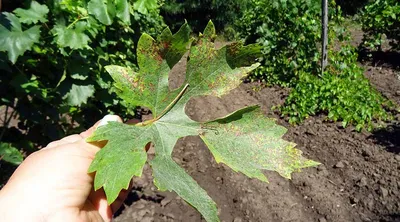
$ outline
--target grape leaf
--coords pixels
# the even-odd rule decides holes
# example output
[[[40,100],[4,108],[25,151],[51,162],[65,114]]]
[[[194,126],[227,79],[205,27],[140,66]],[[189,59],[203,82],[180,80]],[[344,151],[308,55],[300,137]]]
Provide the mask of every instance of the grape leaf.
[[[124,23],[128,25],[130,25],[131,24],[130,19],[130,12],[129,10],[131,6],[127,0],[115,0],[116,2],[115,1],[116,12],[116,16]]]
[[[23,161],[23,157],[19,150],[16,148],[11,146],[11,144],[7,143],[0,142],[0,160],[2,160],[15,165],[19,165]]]
[[[134,125],[114,123],[99,127],[87,141],[90,142],[108,140],[106,146],[98,152],[88,172],[96,172],[95,181],[95,189],[104,188],[109,204],[115,200],[121,190],[128,187],[130,180],[133,176],[140,176],[147,157],[144,147],[149,142],[153,142],[155,149],[155,158],[149,161],[153,171],[155,185],[161,190],[173,191],[198,210],[207,221],[219,221],[215,202],[207,194],[171,157],[174,146],[179,138],[192,135],[200,135],[208,146],[218,162],[223,162],[235,170],[263,181],[267,181],[261,170],[273,170],[288,178],[291,173],[304,167],[315,166],[315,162],[307,160],[301,156],[301,151],[294,149],[294,144],[281,139],[286,129],[275,124],[273,120],[264,117],[257,107],[245,108],[220,119],[204,123],[197,122],[189,118],[185,112],[185,106],[191,98],[205,95],[222,96],[240,84],[242,78],[260,65],[254,61],[261,55],[260,46],[235,43],[216,49],[214,45],[215,33],[214,25],[210,21],[204,32],[189,50],[185,83],[177,89],[169,90],[168,75],[170,70],[182,57],[191,42],[188,25],[184,24],[174,36],[167,28],[156,41],[144,33],[140,39],[137,47],[139,72],[135,73],[131,69],[117,66],[107,66],[106,69],[115,81],[116,94],[133,107],[139,105],[151,108],[154,119]]]
[[[84,103],[86,103],[89,97],[93,96],[95,90],[93,85],[86,85],[72,84],[71,88],[63,98],[67,103],[68,105],[73,106],[79,106]]]
[[[39,42],[40,34],[40,26],[34,26],[24,31],[22,29],[21,24],[18,18],[12,13],[5,12],[1,14],[5,16],[5,18],[0,25],[0,51],[8,52],[8,57],[10,61],[14,64],[19,56],[23,55],[25,51],[32,49],[33,44]]]
[[[156,9],[158,7],[157,2],[157,0],[136,0],[133,6],[135,7],[133,8],[143,14],[147,14],[149,10]]]
[[[94,15],[99,21],[105,25],[111,25],[113,20],[115,16],[115,7],[112,1],[108,0],[90,0],[87,7],[88,9],[89,14]]]
[[[48,7],[46,5],[42,5],[35,1],[32,1],[29,9],[26,9],[18,8],[13,12],[19,17],[19,21],[22,23],[29,24],[35,24],[39,22],[39,21],[43,23],[47,22],[48,21],[46,17],[49,11]]]
[[[90,42],[90,38],[84,33],[86,26],[87,23],[83,21],[78,21],[80,22],[77,22],[74,28],[70,27],[66,27],[63,25],[59,24],[55,26],[52,30],[53,34],[54,32],[56,36],[55,40],[60,47],[68,47],[72,49],[78,49],[89,48],[88,43]]]

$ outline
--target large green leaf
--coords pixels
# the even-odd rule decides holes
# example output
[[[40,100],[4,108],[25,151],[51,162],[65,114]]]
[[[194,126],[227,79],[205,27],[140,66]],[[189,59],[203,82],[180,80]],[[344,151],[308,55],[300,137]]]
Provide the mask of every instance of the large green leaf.
[[[19,165],[23,161],[23,157],[19,150],[16,148],[11,146],[11,144],[7,143],[0,142],[0,160],[8,162],[15,165]]]
[[[123,22],[128,25],[130,25],[130,7],[131,7],[128,1],[126,0],[115,0],[116,14],[117,17]]]
[[[117,66],[105,67],[115,81],[116,93],[133,107],[140,105],[150,108],[154,119],[134,125],[127,125],[120,123],[112,123],[99,127],[87,141],[90,142],[108,140],[107,144],[97,155],[88,172],[96,172],[95,188],[104,187],[109,204],[116,199],[121,189],[126,188],[133,176],[140,176],[146,160],[145,145],[151,141],[155,148],[155,158],[150,161],[156,186],[161,190],[173,191],[198,210],[207,221],[219,221],[215,204],[207,194],[171,157],[174,146],[179,138],[192,135],[200,135],[209,147],[217,160],[249,176],[267,181],[261,170],[273,170],[288,178],[291,173],[301,168],[315,165],[315,162],[304,159],[299,150],[294,149],[294,144],[282,140],[285,129],[275,124],[273,120],[263,117],[259,110],[252,107],[241,110],[221,119],[206,123],[202,123],[191,120],[185,113],[185,105],[192,97],[207,95],[222,96],[240,84],[243,77],[256,68],[259,64],[250,64],[261,54],[259,45],[243,46],[239,44],[232,44],[217,50],[214,45],[215,33],[214,25],[210,22],[203,33],[190,49],[185,82],[179,89],[169,90],[168,79],[169,71],[182,57],[191,41],[189,37],[189,28],[186,23],[174,36],[167,28],[156,41],[144,33],[140,39],[137,47],[138,55],[139,72],[135,73],[131,69]]]
[[[67,94],[65,95],[63,99],[65,100],[68,105],[73,106],[79,106],[82,104],[86,103],[89,97],[93,96],[95,89],[93,85],[84,85],[72,84],[71,88]]]
[[[46,5],[42,5],[35,1],[32,1],[29,9],[24,9],[18,8],[13,12],[19,17],[19,21],[22,23],[31,24],[35,24],[39,22],[39,21],[43,23],[47,22],[48,21],[46,17],[49,11],[48,7]]]
[[[86,28],[86,22],[82,21],[81,21],[76,24],[74,28],[70,27],[66,27],[62,25],[58,25],[54,27],[52,31],[55,33],[56,37],[55,39],[57,43],[60,47],[68,47],[72,49],[78,49],[89,48],[88,43],[90,42],[90,38],[84,33]]]
[[[149,10],[152,10],[157,8],[158,7],[157,0],[135,0],[134,7],[134,9],[138,11],[143,14],[147,14]]]
[[[115,7],[112,1],[110,0],[90,0],[88,3],[88,12],[93,15],[102,23],[106,25],[111,25],[113,21],[115,14]]]
[[[11,62],[15,63],[18,57],[24,54],[24,52],[31,49],[34,43],[38,43],[40,35],[40,26],[34,26],[24,31],[22,29],[21,24],[19,20],[15,15],[10,13],[5,12],[1,14],[5,16],[5,18],[0,26],[0,51],[8,52],[8,57]]]

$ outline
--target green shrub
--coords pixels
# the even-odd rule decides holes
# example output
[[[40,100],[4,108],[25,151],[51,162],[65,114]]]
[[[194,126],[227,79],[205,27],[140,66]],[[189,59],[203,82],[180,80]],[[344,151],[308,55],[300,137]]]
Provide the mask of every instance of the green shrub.
[[[120,113],[128,113],[126,118],[136,114],[127,110],[123,101],[117,100],[111,87],[112,79],[103,67],[110,64],[116,64],[133,67],[137,66],[135,44],[143,31],[155,35],[163,29],[164,23],[158,9],[150,5],[149,8],[130,4],[125,0],[108,0],[109,6],[105,5],[104,1],[94,0],[86,1],[56,0],[47,2],[46,6],[33,1],[28,10],[19,8],[10,13],[6,12],[2,14],[0,26],[0,69],[2,73],[0,84],[0,107],[8,107],[18,119],[18,130],[7,128],[6,122],[0,130],[2,134],[0,141],[13,143],[17,147],[23,147],[21,141],[29,142],[29,147],[45,146],[49,141],[57,139],[63,136],[86,128],[106,114],[115,112]]]
[[[252,0],[250,5],[242,17],[236,24],[236,29],[247,43],[252,43],[256,42],[262,44],[263,48],[263,57],[262,66],[253,73],[253,79],[261,79],[266,82],[272,84],[288,85],[301,72],[312,72],[317,69],[319,56],[318,43],[320,39],[320,0],[304,0],[282,1],[278,0],[272,1]]]
[[[271,3],[259,0],[253,0],[251,5],[237,24],[237,30],[247,43],[259,42],[264,47],[262,66],[252,74],[252,80],[261,80],[269,84],[277,84],[283,86],[291,87],[292,89],[284,105],[279,108],[283,116],[288,116],[291,124],[299,123],[309,116],[323,113],[327,115],[327,120],[342,121],[344,126],[351,124],[356,126],[357,131],[363,128],[372,129],[375,121],[386,120],[392,117],[385,108],[390,108],[390,103],[375,90],[363,75],[363,69],[358,66],[357,61],[358,56],[354,47],[350,46],[349,37],[343,26],[343,19],[340,7],[336,6],[334,1],[330,1],[329,46],[329,65],[322,75],[320,64],[321,27],[320,16],[320,1],[305,0],[283,1],[278,0]]]
[[[367,78],[364,77],[362,68],[357,65],[357,54],[352,46],[344,46],[339,52],[333,51],[330,52],[330,64],[322,76],[311,75],[308,73],[301,73],[298,81],[286,100],[284,106],[280,107],[282,114],[289,116],[289,123],[298,123],[312,115],[321,114],[326,114],[326,119],[333,121],[342,121],[344,128],[348,125],[355,125],[358,132],[363,128],[370,130],[373,129],[375,121],[384,121],[390,119],[391,115],[385,110],[393,105],[371,86]]]
[[[400,49],[399,42],[400,44],[400,2],[397,0],[376,0],[367,5],[362,13],[361,19],[362,23],[363,31],[365,32],[363,42],[363,46],[369,48],[373,50],[381,50],[381,46],[384,40],[383,35],[386,35],[386,38],[389,39],[390,43],[395,51]]]

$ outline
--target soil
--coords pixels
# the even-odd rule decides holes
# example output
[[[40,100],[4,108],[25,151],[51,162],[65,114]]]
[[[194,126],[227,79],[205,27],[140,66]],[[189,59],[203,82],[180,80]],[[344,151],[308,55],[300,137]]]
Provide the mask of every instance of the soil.
[[[174,160],[180,165],[204,188],[217,204],[221,221],[232,222],[258,221],[263,222],[288,221],[304,222],[313,221],[323,222],[330,221],[338,222],[357,221],[400,221],[400,126],[395,120],[385,129],[372,133],[366,132],[358,133],[351,127],[343,129],[339,123],[326,122],[324,116],[311,117],[298,126],[291,126],[272,111],[272,107],[283,103],[288,93],[287,89],[272,87],[265,88],[255,83],[241,85],[223,98],[205,97],[193,99],[189,104],[186,111],[192,119],[204,121],[223,116],[239,108],[253,104],[260,104],[267,117],[277,118],[279,123],[288,129],[285,139],[295,142],[298,148],[303,151],[305,157],[318,161],[322,164],[316,168],[310,168],[294,174],[291,180],[285,179],[273,172],[265,172],[271,183],[264,183],[255,179],[250,179],[240,173],[236,173],[223,164],[217,164],[205,145],[199,137],[188,137],[178,140],[173,153]],[[182,221],[196,222],[204,221],[198,212],[175,194],[168,192],[159,192],[153,183],[150,168],[146,166],[142,177],[134,179],[134,188],[122,209],[116,214],[115,222],[139,221],[143,222],[158,221]],[[378,67],[366,64],[366,75],[374,86],[387,97],[400,104],[400,88],[399,73],[390,67]],[[181,84],[186,65],[182,61],[172,70],[170,83],[173,88]]]

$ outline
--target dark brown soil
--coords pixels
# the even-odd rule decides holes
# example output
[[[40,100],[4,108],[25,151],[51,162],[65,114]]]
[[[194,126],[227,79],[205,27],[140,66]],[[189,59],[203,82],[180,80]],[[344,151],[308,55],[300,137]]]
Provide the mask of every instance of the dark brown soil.
[[[250,179],[240,173],[234,172],[223,164],[217,164],[208,150],[199,137],[188,137],[178,141],[173,154],[175,161],[183,167],[208,193],[218,205],[221,221],[232,222],[256,221],[265,222],[288,221],[317,221],[321,222],[330,221],[338,222],[357,221],[400,221],[400,154],[400,132],[399,125],[394,122],[386,129],[371,133],[356,133],[352,127],[343,129],[340,124],[325,122],[323,116],[308,118],[304,123],[298,126],[290,126],[282,119],[278,120],[279,124],[286,126],[288,130],[285,139],[296,142],[306,157],[323,163],[317,168],[311,168],[294,174],[292,180],[287,180],[272,172],[265,172],[270,181],[269,185],[255,179]],[[203,221],[198,212],[173,193],[157,191],[152,181],[151,170],[147,165],[141,178],[134,178],[134,189],[130,195],[125,207],[115,219],[116,222],[139,221],[181,221],[190,222]],[[255,83],[242,85],[223,98],[204,97],[192,100],[187,108],[187,112],[194,120],[206,120],[224,115],[236,109],[252,104],[260,104],[268,117],[279,118],[270,108],[283,103],[288,91],[277,87],[261,88]],[[396,102],[400,103],[400,83],[397,72],[391,69],[368,66],[365,75],[371,79],[372,84],[386,96]],[[172,79],[181,79],[184,72],[184,63],[172,72]],[[181,82],[171,81],[171,85],[176,86]]]

